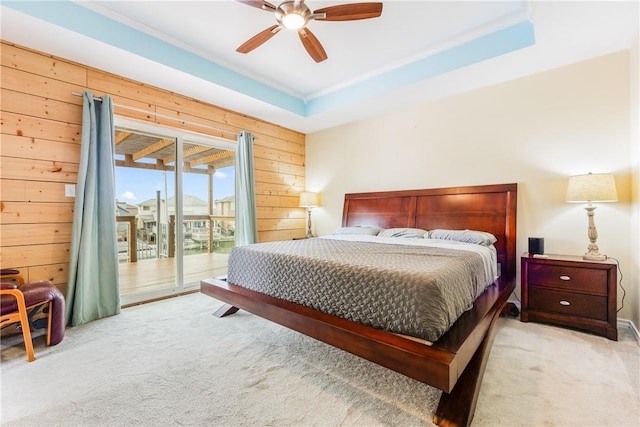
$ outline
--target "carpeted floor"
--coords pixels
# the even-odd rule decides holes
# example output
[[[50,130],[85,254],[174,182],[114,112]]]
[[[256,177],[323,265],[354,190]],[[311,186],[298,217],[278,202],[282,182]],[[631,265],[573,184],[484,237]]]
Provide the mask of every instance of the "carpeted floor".
[[[199,293],[124,309],[122,314],[68,330],[65,339],[56,347],[46,347],[42,336],[35,338],[36,361],[27,363],[20,337],[3,339],[0,370],[1,390],[0,424],[10,426],[163,426],[170,425],[219,426],[411,426],[430,425],[440,391],[242,311],[222,320],[211,315],[221,303]],[[560,425],[565,426],[640,425],[640,347],[628,330],[621,331],[619,343],[589,334],[511,319],[498,334],[489,360],[473,426]]]

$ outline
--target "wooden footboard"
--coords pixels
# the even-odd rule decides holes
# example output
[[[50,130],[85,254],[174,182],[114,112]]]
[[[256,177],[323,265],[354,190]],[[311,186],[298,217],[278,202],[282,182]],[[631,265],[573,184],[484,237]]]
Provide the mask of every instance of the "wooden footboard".
[[[476,351],[472,359],[459,379],[451,393],[442,393],[438,407],[432,421],[439,426],[466,426],[470,425],[474,415],[477,401],[490,352],[495,337],[502,324],[502,319],[506,316],[517,315],[519,309],[512,303],[506,302],[495,314],[488,330],[480,346]]]
[[[490,346],[490,342],[486,339],[514,287],[513,282],[498,282],[490,287],[478,298],[473,309],[466,312],[441,339],[429,346],[411,339],[362,325],[303,306],[246,289],[219,279],[208,279],[201,282],[201,292],[226,303],[230,306],[218,310],[218,315],[223,316],[242,309],[302,333],[440,389],[447,393],[454,393],[454,387],[480,348]]]

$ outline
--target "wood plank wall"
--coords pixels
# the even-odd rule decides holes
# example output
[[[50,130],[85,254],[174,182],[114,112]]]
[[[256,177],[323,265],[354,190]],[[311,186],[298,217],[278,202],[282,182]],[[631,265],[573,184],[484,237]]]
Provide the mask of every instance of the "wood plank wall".
[[[298,197],[305,184],[305,135],[301,133],[157,88],[9,43],[1,40],[0,109],[1,143],[0,158],[0,267],[5,268],[19,268],[27,281],[50,280],[66,291],[74,203],[74,199],[65,197],[64,184],[77,182],[80,153],[82,98],[71,94],[89,90],[97,96],[109,94],[116,103],[229,130],[230,133],[215,131],[116,107],[115,115],[151,122],[170,127],[179,127],[229,139],[235,139],[234,131],[247,130],[255,135],[254,151],[259,237],[260,241],[284,240],[305,235],[305,211],[298,207]]]

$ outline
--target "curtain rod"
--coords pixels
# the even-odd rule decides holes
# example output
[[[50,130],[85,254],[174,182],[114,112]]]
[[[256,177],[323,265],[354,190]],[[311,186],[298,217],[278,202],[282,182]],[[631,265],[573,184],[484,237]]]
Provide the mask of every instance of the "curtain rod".
[[[155,112],[121,104],[113,103],[113,105],[122,108],[146,114],[154,115],[154,116],[168,119],[177,121],[183,124],[189,124],[217,131],[234,134],[238,135],[240,132],[231,131],[226,129],[218,128],[207,125],[166,115]],[[94,101],[102,102],[102,98],[100,97],[93,96]],[[82,93],[72,92],[72,95],[82,97],[83,95]],[[233,140],[229,141],[238,142]]]

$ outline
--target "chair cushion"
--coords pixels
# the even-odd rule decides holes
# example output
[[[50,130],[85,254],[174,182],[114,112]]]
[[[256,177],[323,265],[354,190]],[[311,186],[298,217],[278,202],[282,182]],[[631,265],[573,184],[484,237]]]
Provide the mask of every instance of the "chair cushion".
[[[62,295],[59,289],[49,281],[39,281],[22,285],[18,288],[22,291],[25,298],[25,303],[27,307],[32,305],[41,303],[46,301],[50,301]]]

